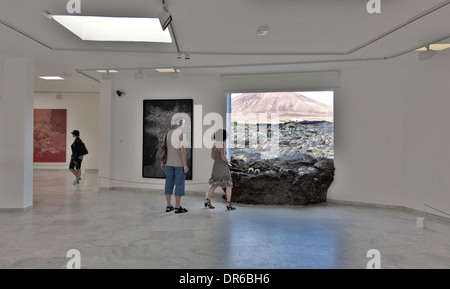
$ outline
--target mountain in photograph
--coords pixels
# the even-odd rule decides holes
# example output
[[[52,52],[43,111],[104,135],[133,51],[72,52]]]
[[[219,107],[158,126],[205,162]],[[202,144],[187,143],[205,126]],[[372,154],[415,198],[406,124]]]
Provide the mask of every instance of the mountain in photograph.
[[[314,100],[295,92],[278,92],[274,93],[245,93],[232,97],[231,101],[232,111],[231,121],[236,122],[246,122],[253,123],[259,121],[253,117],[249,117],[249,114],[268,113],[270,118],[270,113],[279,113],[279,121],[302,120],[320,120],[333,121],[333,107]]]

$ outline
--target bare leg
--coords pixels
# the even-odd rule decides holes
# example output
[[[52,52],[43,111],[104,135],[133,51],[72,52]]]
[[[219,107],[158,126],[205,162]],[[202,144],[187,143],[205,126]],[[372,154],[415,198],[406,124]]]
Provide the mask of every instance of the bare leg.
[[[226,196],[227,202],[231,202],[231,200],[232,188],[230,187],[226,187]]]
[[[208,193],[207,196],[206,200],[204,202],[205,207],[209,207],[207,208],[212,209],[216,208],[211,204],[211,198],[215,190],[218,186],[216,185],[212,185],[210,188]]]
[[[237,209],[235,207],[231,205],[231,200],[232,188],[230,187],[226,187],[226,191],[227,205],[227,210],[233,210]]]
[[[81,168],[80,170],[70,169],[69,169],[75,177],[75,182],[74,180],[73,185],[79,184],[79,182],[81,174]]]
[[[164,195],[166,196],[167,206],[168,207],[172,206],[171,205],[171,196],[173,195],[168,194]]]
[[[175,208],[180,208],[181,204],[180,206],[181,198],[181,196],[175,196],[176,201],[176,205]]]
[[[207,197],[208,200],[211,200],[211,198],[214,192],[218,186],[216,185],[212,185],[209,190]]]
[[[81,174],[81,169],[76,171],[76,175],[75,175],[77,180],[80,180]]]
[[[175,196],[176,202],[175,210],[175,214],[182,213],[187,213],[188,211],[187,209],[182,207],[181,204],[181,196]]]

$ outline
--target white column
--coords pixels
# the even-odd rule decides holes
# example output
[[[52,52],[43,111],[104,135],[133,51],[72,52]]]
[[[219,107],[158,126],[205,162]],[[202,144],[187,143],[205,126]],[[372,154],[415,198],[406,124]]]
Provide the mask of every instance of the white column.
[[[99,186],[103,188],[111,188],[111,182],[107,179],[111,177],[111,134],[112,126],[111,122],[112,110],[112,80],[102,80],[100,86],[99,116]]]
[[[33,125],[34,71],[33,64],[29,61],[22,58],[6,57],[0,55],[0,209],[17,209],[22,210],[32,208],[33,204]]]

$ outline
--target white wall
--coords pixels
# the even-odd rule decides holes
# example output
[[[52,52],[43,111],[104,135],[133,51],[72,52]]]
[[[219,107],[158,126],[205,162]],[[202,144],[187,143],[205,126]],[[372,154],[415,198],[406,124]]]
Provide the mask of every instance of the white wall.
[[[328,198],[356,202],[403,206],[404,190],[403,183],[403,98],[398,88],[399,76],[393,67],[384,67],[342,70],[340,88],[335,90],[334,111],[335,125],[334,129],[335,159],[335,180],[328,194]]]
[[[113,80],[111,151],[110,176],[104,175],[102,171],[100,177],[111,178],[118,180],[124,180],[129,182],[111,182],[113,187],[158,188],[163,188],[164,179],[156,179],[142,178],[143,110],[143,99],[193,99],[194,105],[202,105],[202,114],[213,112],[219,112],[225,120],[226,108],[226,93],[221,89],[220,75],[202,75],[196,76],[184,75],[179,79],[171,79],[167,74],[159,77],[148,78],[144,80],[124,79],[117,77]],[[207,183],[211,173],[212,163],[209,149],[203,148],[199,149],[193,148],[193,180],[186,180],[186,191],[207,191],[208,187]],[[126,95],[119,97],[113,92],[117,90],[125,91]],[[194,134],[198,132],[199,126],[194,126]],[[209,127],[205,125],[203,132]]]
[[[0,209],[26,209],[32,207],[33,203],[33,180],[32,161],[33,155],[32,151],[33,145],[33,64],[26,59],[10,57],[4,57],[0,55]]]
[[[112,125],[112,121],[113,116],[112,111],[113,100],[115,95],[112,90],[112,80],[103,80],[100,84],[100,94],[99,121],[99,147],[101,147],[99,154],[98,175],[108,178],[111,178],[111,161],[112,157],[111,152],[112,140],[111,142]],[[112,186],[111,182],[107,179],[99,179],[99,186],[106,188],[111,188]]]
[[[328,199],[358,203],[400,206],[422,210],[424,203],[450,213],[450,150],[450,112],[450,88],[449,53],[441,53],[426,62],[411,61],[408,65],[387,61],[364,67],[341,69],[340,74],[340,87],[335,90],[335,180],[329,191]],[[144,99],[193,98],[195,104],[203,104],[203,115],[209,112],[218,112],[225,116],[226,108],[226,93],[223,89],[219,75],[182,75],[181,79],[171,79],[165,76],[142,80],[119,78],[113,81],[111,91],[119,89],[127,93],[122,98],[112,95],[111,172],[108,177],[131,182],[112,182],[114,187],[162,188],[163,179],[142,179],[142,107]],[[206,191],[209,186],[196,183],[207,183],[212,165],[208,149],[194,149],[193,162],[194,168],[192,181],[187,181],[187,190]]]
[[[66,148],[66,163],[34,163],[34,169],[68,169],[71,155],[71,145],[74,139],[70,132],[76,129],[80,131],[80,137],[86,145],[89,151],[89,155],[85,156],[82,165],[82,169],[98,169],[98,144],[99,122],[98,116],[99,108],[99,93],[62,93],[64,99],[56,99],[56,93],[35,93],[34,100],[34,109],[67,109],[67,125]]]
[[[423,204],[427,204],[450,214],[450,77],[450,51],[445,54],[438,54],[428,61],[405,67],[404,72],[405,78],[402,86],[402,91],[404,98],[404,130],[403,134],[404,142],[404,160],[405,174],[404,178],[406,199],[405,206],[417,209],[423,209]],[[428,209],[427,211],[437,213]]]
[[[427,204],[445,212],[450,212],[450,115],[450,54],[443,52],[427,61],[411,60],[409,65],[396,65],[387,63],[381,66],[370,68],[346,69],[341,70],[341,83],[335,94],[335,161],[336,171],[335,180],[327,196],[331,199],[377,204],[397,205],[420,210]],[[426,210],[439,215],[437,211]]]

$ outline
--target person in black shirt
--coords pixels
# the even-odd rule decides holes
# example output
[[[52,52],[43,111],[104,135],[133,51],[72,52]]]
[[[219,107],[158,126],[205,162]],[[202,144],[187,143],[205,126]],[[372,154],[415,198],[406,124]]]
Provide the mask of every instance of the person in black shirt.
[[[80,138],[79,139],[80,133],[78,130],[74,130],[73,132],[72,130],[72,135],[75,139],[71,146],[72,153],[70,162],[69,169],[75,176],[76,178],[73,183],[73,185],[79,184],[80,183],[81,175],[81,165],[83,158],[83,156],[81,150],[81,146],[82,142]]]

